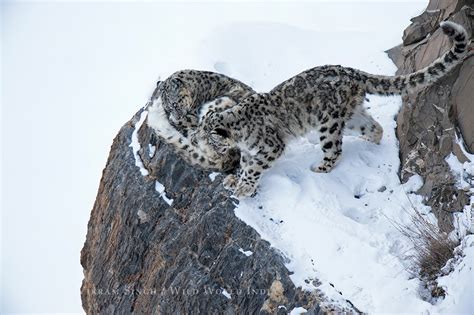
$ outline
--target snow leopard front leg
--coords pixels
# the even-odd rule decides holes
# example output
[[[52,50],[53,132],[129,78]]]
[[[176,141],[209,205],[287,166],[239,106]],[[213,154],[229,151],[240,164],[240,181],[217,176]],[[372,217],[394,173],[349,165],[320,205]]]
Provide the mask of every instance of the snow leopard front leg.
[[[193,165],[199,165],[204,168],[212,169],[216,169],[224,171],[234,169],[236,160],[236,152],[229,150],[228,154],[219,155],[204,146],[196,145],[191,142],[191,140],[184,136],[170,124],[166,113],[162,105],[161,99],[159,97],[148,109],[147,125],[155,131],[156,135],[160,136],[164,141],[173,146],[176,152],[180,154],[187,162]]]
[[[181,130],[185,130],[188,131],[196,128],[198,124],[199,123],[198,118],[195,113],[189,112],[183,116],[179,118],[177,118],[171,114],[169,117],[169,121],[177,128]]]
[[[257,152],[254,156],[248,152],[242,153],[241,151],[240,169],[238,177],[234,175],[229,175],[225,180],[224,184],[226,188],[230,188],[234,191],[234,195],[238,198],[251,196],[255,193],[263,171],[271,167],[275,160],[281,156],[285,147],[284,143],[276,137],[267,137],[265,140],[265,147]],[[272,144],[269,147],[268,143]]]
[[[226,96],[222,96],[215,99],[204,104],[199,108],[197,116],[198,116],[198,123],[200,123],[203,119],[206,114],[210,112],[221,112],[234,106],[237,104],[234,100]]]
[[[238,174],[231,174],[227,176],[226,177],[223,182],[224,187],[229,190],[234,191],[235,191],[239,183],[239,180],[245,173],[243,165],[246,165],[248,161],[252,158],[251,155],[246,152],[244,153],[241,152],[240,161],[240,167],[238,171]],[[252,174],[254,171],[253,169]]]

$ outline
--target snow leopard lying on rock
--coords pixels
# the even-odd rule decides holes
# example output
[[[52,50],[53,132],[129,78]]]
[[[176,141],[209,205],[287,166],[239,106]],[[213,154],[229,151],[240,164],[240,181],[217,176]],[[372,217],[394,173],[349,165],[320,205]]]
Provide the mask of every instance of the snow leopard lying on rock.
[[[174,73],[164,81],[159,83],[152,97],[152,104],[148,109],[149,113],[147,120],[149,126],[167,142],[174,146],[176,150],[189,163],[211,169],[226,171],[234,169],[239,164],[240,154],[237,148],[230,148],[217,152],[205,146],[199,146],[196,142],[192,143],[187,137],[190,132],[194,132],[197,127],[200,118],[209,111],[217,112],[222,111],[233,106],[246,97],[255,93],[252,88],[237,80],[221,74],[207,71],[189,70],[183,70]]]
[[[310,169],[315,172],[329,172],[338,160],[341,154],[343,128],[349,128],[357,131],[366,139],[378,144],[383,136],[383,128],[365,110],[362,105],[366,94],[390,95],[403,93],[431,83],[441,77],[462,60],[466,53],[468,35],[463,27],[452,22],[442,22],[441,27],[443,32],[453,40],[454,44],[450,50],[427,67],[412,74],[396,76],[373,75],[356,69],[334,65],[316,67],[305,71],[280,84],[268,93],[256,93],[246,98],[236,105],[222,111],[209,111],[205,114],[196,131],[190,134],[191,142],[198,145],[203,154],[214,150],[218,154],[224,154],[231,148],[237,147],[241,152],[239,175],[228,175],[223,182],[226,188],[233,190],[236,197],[250,196],[255,193],[262,172],[270,167],[275,160],[282,154],[288,141],[292,138],[304,135],[313,129],[320,132],[320,141],[324,156],[322,163],[314,164]]]

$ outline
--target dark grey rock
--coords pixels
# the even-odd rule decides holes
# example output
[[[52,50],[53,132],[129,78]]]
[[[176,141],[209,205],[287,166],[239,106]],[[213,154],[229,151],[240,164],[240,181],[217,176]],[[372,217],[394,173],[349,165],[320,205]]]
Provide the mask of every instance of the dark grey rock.
[[[317,289],[311,292],[296,288],[289,277],[291,273],[285,266],[283,257],[267,242],[261,239],[257,232],[236,217],[234,211],[236,201],[231,199],[221,183],[223,176],[218,176],[212,183],[207,172],[188,165],[164,143],[158,139],[144,123],[138,134],[142,148],[139,152],[149,175],[144,177],[140,173],[129,145],[134,126],[140,116],[138,112],[132,120],[123,126],[113,143],[108,161],[103,174],[88,226],[87,238],[81,253],[81,263],[84,269],[84,278],[81,290],[83,308],[89,314],[129,313],[160,314],[251,314],[260,313],[265,314],[284,313],[300,306],[310,310],[310,314],[318,314],[332,311],[355,311],[351,304],[336,308]],[[156,179],[166,187],[166,196],[174,200],[171,206],[166,203],[155,189]],[[156,151],[153,157],[149,158],[148,143],[156,145]],[[247,256],[240,252],[239,248],[252,251],[253,255]],[[232,295],[229,300],[222,292],[223,288]]]
[[[464,64],[459,71],[459,77],[453,85],[452,94],[452,101],[454,105],[454,116],[461,133],[462,133],[466,148],[469,152],[474,153],[474,98],[474,57],[470,57]]]
[[[410,20],[414,23],[409,26],[405,30],[403,34],[403,45],[407,46],[420,41],[433,32],[437,27],[439,18],[443,13],[439,10],[432,11],[425,11],[420,15]]]

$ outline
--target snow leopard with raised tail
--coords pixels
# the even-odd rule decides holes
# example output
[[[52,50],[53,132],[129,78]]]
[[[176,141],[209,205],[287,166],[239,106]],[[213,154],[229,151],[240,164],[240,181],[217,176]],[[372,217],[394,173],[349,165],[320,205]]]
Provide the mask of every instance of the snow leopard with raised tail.
[[[317,130],[320,135],[320,142],[324,157],[322,163],[313,164],[311,170],[315,172],[329,172],[338,160],[341,154],[343,128],[358,130],[364,138],[377,144],[382,140],[383,128],[362,108],[366,94],[391,95],[409,91],[432,83],[450,70],[464,58],[467,52],[468,34],[462,26],[452,22],[442,22],[441,27],[442,31],[453,40],[453,45],[451,49],[427,67],[412,74],[396,76],[374,75],[355,69],[338,65],[328,65],[309,69],[283,82],[268,93],[256,93],[242,100],[239,104],[221,112],[208,111],[196,130],[190,137],[194,143],[200,143],[200,148],[221,153],[236,146],[241,152],[239,175],[228,175],[224,181],[225,188],[232,189],[236,197],[252,196],[255,192],[262,172],[270,167],[275,160],[281,156],[290,138],[302,136],[312,130]]]
[[[189,163],[205,168],[226,171],[235,168],[238,164],[240,156],[237,148],[231,148],[218,153],[204,146],[200,147],[196,142],[192,143],[187,137],[188,133],[196,128],[203,115],[209,111],[221,111],[235,105],[244,98],[255,93],[253,89],[240,81],[221,74],[207,71],[191,70],[182,70],[174,73],[164,81],[159,83],[152,97],[152,105],[147,108],[149,112],[147,121],[149,126],[168,143],[174,146],[175,150]]]
[[[240,81],[225,75],[208,71],[192,70],[181,70],[174,73],[164,81],[159,83],[157,90],[153,97],[155,99],[161,97],[163,107],[172,125],[185,134],[190,130],[196,128],[198,124],[199,116],[201,110],[207,110],[202,106],[211,101],[216,105],[229,106],[233,106],[239,101],[255,92],[252,88]]]

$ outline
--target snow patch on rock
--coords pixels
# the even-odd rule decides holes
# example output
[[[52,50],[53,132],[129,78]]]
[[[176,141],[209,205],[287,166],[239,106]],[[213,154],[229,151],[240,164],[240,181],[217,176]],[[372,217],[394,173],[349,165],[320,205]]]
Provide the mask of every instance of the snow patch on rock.
[[[209,177],[212,182],[216,179],[215,178],[221,173],[215,172],[213,172],[209,174]]]
[[[252,255],[254,253],[251,251],[246,251],[241,248],[239,248],[239,251],[244,254],[244,255],[248,257]]]
[[[226,289],[222,288],[221,287],[222,291],[222,295],[224,295],[227,299],[231,299],[231,295]]]
[[[170,206],[172,205],[173,201],[174,200],[167,197],[164,185],[162,184],[158,181],[156,181],[155,184],[155,189],[159,194],[162,199]]]
[[[142,111],[140,118],[136,124],[135,125],[134,130],[131,137],[131,142],[129,146],[133,149],[132,150],[135,160],[135,164],[139,169],[142,176],[146,176],[149,174],[148,170],[144,167],[143,162],[139,154],[139,149],[140,151],[141,147],[138,137],[138,133],[141,127],[147,116],[148,112],[149,111]]]

